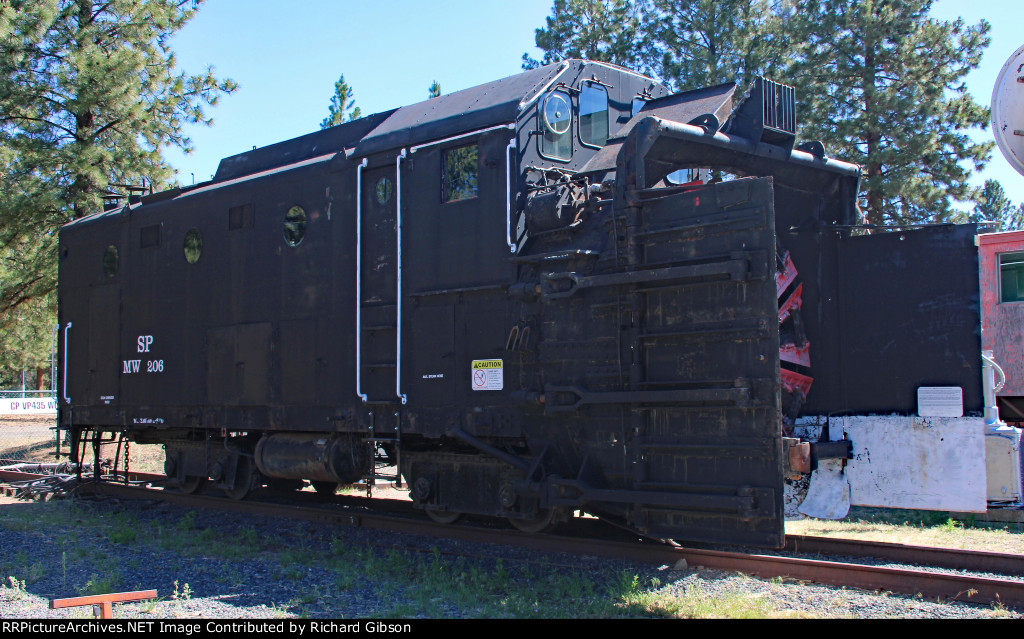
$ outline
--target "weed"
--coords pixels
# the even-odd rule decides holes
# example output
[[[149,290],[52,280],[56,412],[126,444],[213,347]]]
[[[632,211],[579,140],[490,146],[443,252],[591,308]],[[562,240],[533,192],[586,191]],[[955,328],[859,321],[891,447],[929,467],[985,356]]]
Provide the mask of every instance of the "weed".
[[[194,511],[189,511],[180,519],[176,525],[179,530],[186,531],[190,531],[195,530],[196,526],[197,513]]]
[[[115,529],[108,531],[108,538],[111,543],[118,544],[127,544],[134,543],[137,537],[137,532],[135,528],[115,528]]]
[[[995,616],[999,617],[1003,617],[1010,616],[1011,612],[1007,608],[1002,602],[997,593],[997,600],[991,604],[992,609]]]
[[[280,555],[280,562],[292,565],[311,566],[314,560],[313,554],[304,548],[291,547],[284,550]]]
[[[311,604],[320,601],[324,596],[318,585],[313,585],[313,587],[301,593],[298,599],[302,604]]]
[[[93,595],[108,594],[119,590],[121,579],[120,573],[116,570],[102,577],[94,573],[82,587],[76,588],[81,595]]]
[[[139,602],[139,606],[142,613],[151,615],[155,613],[158,606],[160,602],[160,599],[152,599]]]
[[[9,576],[8,579],[10,586],[0,585],[0,593],[13,600],[21,600],[27,597],[26,585],[24,580],[19,580],[13,576]]]
[[[238,538],[238,544],[246,547],[250,550],[257,550],[260,546],[258,533],[253,527],[243,527],[239,533]]]
[[[178,602],[186,602],[190,601],[192,595],[192,591],[188,583],[184,583],[182,588],[179,592],[179,581],[174,579],[171,599]]]
[[[339,537],[334,537],[330,543],[330,550],[333,555],[342,556],[346,554],[349,550],[349,546],[347,545],[345,540]]]
[[[293,581],[302,581],[308,574],[308,570],[300,566],[292,565],[284,568],[283,573],[283,578]]]
[[[392,604],[392,606],[383,612],[382,617],[389,619],[398,619],[415,617],[420,610],[413,604],[405,602]]]

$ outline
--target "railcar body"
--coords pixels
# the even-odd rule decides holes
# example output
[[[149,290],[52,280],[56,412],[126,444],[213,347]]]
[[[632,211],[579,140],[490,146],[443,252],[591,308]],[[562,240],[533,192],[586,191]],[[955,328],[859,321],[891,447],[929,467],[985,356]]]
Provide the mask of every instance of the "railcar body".
[[[783,428],[802,409],[825,415],[848,400],[843,383],[866,366],[846,344],[874,333],[841,321],[873,295],[872,281],[900,285],[892,270],[873,273],[848,260],[941,241],[955,254],[960,236],[906,233],[900,246],[878,248],[848,232],[857,219],[858,167],[825,157],[820,144],[796,145],[792,89],[760,79],[741,100],[733,83],[675,95],[647,77],[597,62],[567,61],[224,159],[212,181],[152,195],[65,226],[60,236],[60,424],[79,442],[83,433],[126,433],[133,441],[165,444],[167,473],[188,491],[208,480],[238,498],[262,484],[307,481],[326,488],[373,476],[375,456],[397,463],[417,505],[441,521],[466,513],[504,517],[524,530],[536,530],[583,509],[653,537],[777,546],[783,544]],[[922,376],[943,377],[951,361],[968,402],[980,403],[980,384],[970,381],[972,338],[948,337],[970,323],[969,300],[926,310],[909,290],[899,303],[945,320],[945,350],[886,365],[874,403],[887,410],[905,410]],[[812,364],[808,344],[825,354]]]

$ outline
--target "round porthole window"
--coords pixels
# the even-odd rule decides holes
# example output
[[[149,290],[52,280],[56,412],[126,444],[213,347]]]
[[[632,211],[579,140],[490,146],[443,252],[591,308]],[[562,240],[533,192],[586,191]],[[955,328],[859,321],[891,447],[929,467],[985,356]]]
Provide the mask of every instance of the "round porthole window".
[[[284,221],[284,237],[288,245],[293,246],[297,246],[303,239],[305,234],[307,219],[304,210],[298,206],[293,206],[287,211]]]
[[[184,253],[186,261],[190,264],[194,264],[199,260],[202,250],[202,237],[198,229],[192,228],[187,231],[184,240]]]
[[[105,250],[103,256],[103,268],[104,272],[107,277],[113,277],[116,273],[118,269],[118,251],[115,245],[109,245]]]
[[[383,205],[388,203],[393,193],[393,184],[389,177],[381,177],[376,184],[376,197],[379,204]]]
[[[548,95],[545,100],[543,110],[543,117],[545,126],[553,133],[557,135],[565,134],[569,129],[571,125],[572,108],[566,95],[556,92]]]

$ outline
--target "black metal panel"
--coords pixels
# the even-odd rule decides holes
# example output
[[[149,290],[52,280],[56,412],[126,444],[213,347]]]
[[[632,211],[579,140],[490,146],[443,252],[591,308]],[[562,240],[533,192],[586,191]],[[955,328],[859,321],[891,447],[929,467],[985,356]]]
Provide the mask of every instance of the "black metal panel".
[[[770,179],[743,179],[661,199],[644,206],[644,230],[659,229],[659,234],[646,237],[643,254],[647,264],[697,263],[709,271],[703,278],[677,282],[673,288],[647,284],[638,288],[643,294],[643,319],[637,337],[645,365],[639,389],[657,393],[677,388],[694,394],[693,400],[675,402],[676,407],[654,407],[644,412],[641,424],[643,441],[635,450],[634,489],[720,495],[720,505],[689,508],[659,508],[655,498],[649,510],[642,508],[634,515],[656,535],[663,534],[679,539],[728,541],[772,545],[782,541],[781,441],[779,435],[778,335],[774,280],[775,246],[774,198]],[[688,446],[652,446],[657,441]]]
[[[819,300],[809,300],[804,314],[813,348],[832,342],[828,349],[834,356],[814,359],[814,385],[804,412],[808,414],[853,413],[916,413],[919,386],[962,386],[966,412],[980,412],[983,407],[981,388],[980,296],[977,249],[974,245],[975,226],[963,224],[843,238],[835,243],[836,280],[823,282]],[[810,326],[818,309],[838,323],[828,326]]]
[[[208,400],[210,404],[226,406],[251,405],[265,405],[272,402],[269,364],[268,360],[271,352],[271,327],[269,323],[256,323],[209,329],[208,334]]]

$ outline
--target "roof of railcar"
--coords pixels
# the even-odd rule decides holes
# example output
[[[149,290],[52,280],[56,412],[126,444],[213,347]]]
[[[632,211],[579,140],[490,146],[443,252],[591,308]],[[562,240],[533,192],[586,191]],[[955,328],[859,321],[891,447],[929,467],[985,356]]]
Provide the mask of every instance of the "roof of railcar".
[[[213,182],[232,179],[322,155],[332,149],[337,152],[354,148],[353,155],[359,157],[443,139],[494,126],[513,123],[524,106],[536,98],[561,77],[567,83],[572,83],[589,64],[611,65],[580,60],[570,60],[546,66],[386,112],[376,114],[290,140],[225,158],[219,166]],[[622,67],[624,73],[635,73]]]
[[[574,60],[560,64],[546,66],[400,108],[372,131],[356,147],[354,155],[361,156],[445,138],[493,126],[514,122],[522,104],[537,96],[561,73],[582,68],[585,62]]]

